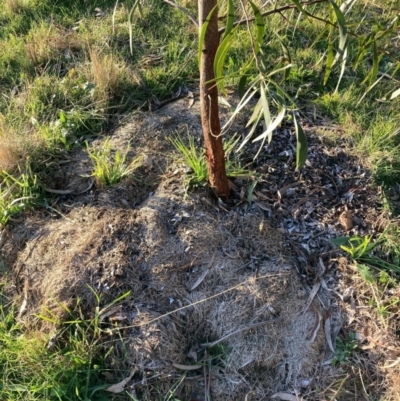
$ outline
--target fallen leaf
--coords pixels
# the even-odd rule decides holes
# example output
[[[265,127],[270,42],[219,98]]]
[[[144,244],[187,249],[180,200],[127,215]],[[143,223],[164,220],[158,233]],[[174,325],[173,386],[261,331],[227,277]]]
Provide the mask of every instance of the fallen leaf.
[[[113,382],[114,380],[114,375],[111,373],[107,371],[103,371],[105,372],[102,372],[102,374],[106,379],[109,382]]]
[[[135,373],[136,373],[137,369],[135,369],[130,373],[129,377],[126,378],[120,382],[111,386],[104,390],[114,393],[119,393],[123,391],[124,391],[126,385],[131,379]]]
[[[326,338],[328,345],[332,352],[335,352],[335,350],[333,346],[331,334],[331,321],[329,317],[327,317],[324,324],[324,329]]]
[[[174,363],[173,366],[178,369],[183,370],[189,371],[193,370],[197,370],[198,369],[203,368],[203,365],[186,365],[178,364]]]
[[[300,401],[301,399],[294,395],[287,393],[275,393],[275,394],[271,396],[271,398],[275,398],[279,397],[281,401]]]

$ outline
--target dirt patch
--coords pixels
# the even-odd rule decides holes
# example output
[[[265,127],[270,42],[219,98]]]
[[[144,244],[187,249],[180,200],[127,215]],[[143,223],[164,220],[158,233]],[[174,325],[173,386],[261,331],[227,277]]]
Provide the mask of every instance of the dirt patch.
[[[220,343],[227,350],[222,359],[224,367],[215,367],[216,376],[211,379],[214,399],[242,399],[250,390],[258,394],[257,399],[265,399],[266,394],[292,386],[300,379],[311,375],[320,352],[321,337],[309,339],[314,327],[314,312],[307,309],[307,295],[291,262],[284,255],[284,238],[260,215],[234,211],[227,215],[210,210],[198,200],[182,201],[182,197],[170,192],[172,180],[165,180],[154,194],[135,210],[87,206],[74,209],[65,219],[49,219],[30,235],[25,248],[19,255],[14,269],[18,272],[18,286],[25,286],[26,306],[19,316],[24,321],[46,308],[57,314],[63,313],[60,303],[72,306],[78,297],[86,311],[92,311],[96,305],[95,296],[88,289],[88,284],[101,296],[104,306],[114,300],[118,295],[130,289],[131,295],[117,312],[106,319],[122,316],[127,332],[125,342],[130,354],[127,363],[138,367],[141,375],[148,377],[150,371],[169,378],[178,372],[174,364],[186,365],[200,362],[207,348],[200,345],[229,337]],[[201,382],[187,380],[180,390],[185,394],[203,391]]]
[[[368,175],[338,146],[332,147],[315,135],[310,140],[310,165],[301,172],[292,172],[293,154],[287,149],[294,137],[288,128],[283,128],[280,140],[251,166],[261,174],[249,205],[237,195],[237,206],[229,211],[217,207],[204,189],[185,195],[182,183],[185,169],[174,164],[169,156],[173,150],[167,136],[178,133],[183,137],[189,131],[201,145],[201,131],[197,105],[188,110],[185,99],[152,113],[135,115],[132,120],[110,137],[110,146],[123,152],[129,150],[128,159],[142,154],[152,161],[139,170],[135,179],[129,179],[109,189],[99,190],[87,175],[91,167],[89,158],[83,149],[59,165],[59,179],[48,183],[57,199],[50,211],[36,211],[21,223],[10,226],[12,238],[3,248],[8,265],[12,267],[15,289],[19,294],[19,319],[27,324],[38,323],[37,314],[46,310],[61,317],[65,312],[64,304],[73,308],[78,298],[87,316],[93,316],[97,303],[94,292],[102,298],[100,308],[108,305],[123,293],[130,291],[130,296],[111,308],[101,316],[103,324],[121,328],[122,342],[116,348],[115,360],[122,358],[119,368],[137,370],[127,388],[132,394],[142,399],[154,399],[156,390],[165,395],[174,384],[182,381],[176,394],[183,399],[202,399],[208,390],[215,400],[264,400],[280,390],[295,394],[307,393],[307,399],[323,399],[312,389],[324,384],[327,389],[333,387],[329,376],[341,377],[330,365],[337,336],[349,324],[343,312],[346,308],[338,302],[340,270],[329,245],[329,239],[346,231],[361,235],[376,226],[377,212],[371,220],[366,219],[365,199],[376,199],[367,185]],[[344,211],[353,215],[353,227],[344,227],[339,218]],[[250,184],[245,180],[236,180],[237,194],[248,190]],[[45,331],[54,328],[49,323],[41,322]],[[96,140],[90,146],[101,146],[102,140]],[[357,180],[351,177],[358,170]]]

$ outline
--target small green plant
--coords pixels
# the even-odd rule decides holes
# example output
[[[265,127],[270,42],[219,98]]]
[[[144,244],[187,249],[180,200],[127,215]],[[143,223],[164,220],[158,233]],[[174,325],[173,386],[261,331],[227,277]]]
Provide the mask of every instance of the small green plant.
[[[96,343],[96,338],[93,334],[93,320],[86,321],[71,315],[71,322],[62,325],[63,329],[56,341],[39,330],[27,330],[22,325],[15,322],[13,309],[6,311],[4,307],[0,304],[0,399],[12,401],[23,400],[28,401],[45,400],[52,401],[60,400],[77,401],[104,400],[110,399],[99,392],[110,385],[105,384],[100,375],[104,357],[99,352],[101,347]]]
[[[347,363],[349,358],[350,358],[354,351],[357,347],[357,343],[355,339],[355,334],[350,331],[347,337],[344,341],[339,337],[337,338],[335,354],[332,363],[337,364]]]
[[[188,145],[185,144],[182,139],[178,136],[174,138],[169,138],[174,147],[177,149],[181,156],[177,158],[177,160],[187,165],[190,170],[186,184],[187,187],[194,187],[204,185],[208,179],[208,169],[204,149],[195,145],[194,137],[188,134]],[[240,138],[232,137],[224,142],[224,150],[226,161],[226,169],[228,177],[235,177],[249,174],[248,170],[242,167],[237,157],[232,156],[233,151],[237,144]]]
[[[382,269],[394,272],[398,274],[400,273],[400,267],[398,264],[390,263],[382,259],[381,257],[374,254],[377,246],[380,245],[381,240],[374,241],[373,243],[370,236],[361,237],[355,236],[353,237],[341,237],[331,240],[332,244],[336,245],[349,254],[352,259],[356,262],[359,269],[362,265],[382,270]]]
[[[128,165],[126,162],[127,153],[123,154],[118,150],[114,153],[114,158],[111,157],[112,149],[107,138],[101,150],[90,150],[88,143],[86,141],[86,149],[93,163],[94,168],[93,175],[97,180],[97,184],[101,187],[105,187],[113,185],[119,182],[123,178],[134,173],[134,171],[142,165],[142,157],[140,156],[135,158]]]
[[[8,221],[10,217],[21,212],[26,209],[33,206],[38,203],[41,196],[40,193],[40,188],[37,176],[33,173],[28,160],[24,173],[19,169],[19,175],[12,175],[4,170],[0,174],[0,227],[5,225]]]

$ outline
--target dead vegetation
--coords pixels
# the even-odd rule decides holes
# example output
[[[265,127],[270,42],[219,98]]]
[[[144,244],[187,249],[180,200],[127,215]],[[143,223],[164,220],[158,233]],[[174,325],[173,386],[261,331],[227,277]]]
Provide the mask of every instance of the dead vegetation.
[[[25,47],[29,59],[35,66],[48,67],[48,63],[60,63],[62,60],[69,61],[74,57],[74,52],[82,51],[84,46],[77,34],[73,31],[51,25],[50,27],[43,26],[31,33],[28,38]]]
[[[123,151],[134,142],[127,158],[146,155],[147,164],[139,170],[140,181],[128,180],[106,190],[97,190],[90,177],[90,159],[84,151],[78,151],[68,163],[59,166],[63,173],[62,186],[58,186],[57,213],[38,212],[11,226],[12,240],[5,243],[3,252],[13,270],[14,291],[19,293],[19,320],[27,324],[40,324],[50,333],[55,325],[37,318],[38,314],[65,317],[66,310],[63,305],[73,308],[77,300],[90,318],[96,316],[96,293],[101,299],[100,311],[123,293],[131,291],[129,297],[99,313],[101,324],[121,334],[109,357],[113,367],[124,378],[131,376],[124,387],[132,396],[146,400],[153,400],[176,386],[175,396],[181,399],[203,399],[210,394],[214,400],[267,400],[274,394],[306,400],[361,400],[380,399],[396,401],[399,393],[396,384],[399,376],[397,335],[398,313],[394,306],[387,307],[391,317],[382,320],[368,303],[372,289],[357,276],[347,261],[327,247],[330,238],[346,229],[337,220],[345,205],[338,204],[328,214],[329,197],[317,197],[311,185],[323,186],[327,184],[304,175],[302,180],[310,180],[308,187],[286,185],[293,177],[270,172],[253,193],[252,207],[245,202],[228,212],[217,207],[206,192],[200,190],[187,197],[182,186],[184,166],[174,165],[166,155],[172,151],[168,136],[175,132],[190,133],[199,139],[201,131],[195,104],[190,112],[186,109],[187,101],[183,99],[167,105],[154,113],[136,115],[110,138],[111,147]],[[320,166],[340,165],[342,172],[352,168],[352,158],[323,141],[311,140],[310,161]],[[367,230],[372,223],[355,199],[347,205],[355,217],[353,230]],[[376,202],[376,197],[360,194],[360,201]],[[247,185],[244,179],[235,181],[239,193]],[[296,218],[290,217],[291,204],[300,210]],[[288,141],[275,142],[279,153]],[[101,149],[102,140],[97,140],[91,145]],[[279,187],[281,196],[271,203],[276,193]],[[324,231],[315,221],[328,225]],[[306,197],[308,202],[299,203],[300,196]],[[275,163],[288,162],[284,156]],[[263,161],[271,171],[271,161]]]

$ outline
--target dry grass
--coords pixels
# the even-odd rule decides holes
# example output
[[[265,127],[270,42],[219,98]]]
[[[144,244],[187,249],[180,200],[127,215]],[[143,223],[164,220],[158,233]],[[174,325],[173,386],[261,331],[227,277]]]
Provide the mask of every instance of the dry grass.
[[[43,26],[39,29],[31,33],[25,46],[28,58],[37,66],[40,65],[45,65],[51,61],[57,61],[62,58],[69,60],[73,57],[73,53],[82,49],[83,45],[75,32],[63,30],[57,28],[53,26],[47,27]]]
[[[92,79],[95,85],[95,96],[99,101],[108,102],[118,90],[121,76],[124,68],[116,64],[112,55],[105,55],[98,51],[90,49],[89,53],[91,64],[91,73]]]
[[[14,170],[23,156],[24,150],[23,152],[24,147],[21,140],[18,135],[16,135],[14,131],[10,129],[4,121],[0,113],[0,171],[6,170],[6,171],[10,172]]]
[[[5,0],[4,3],[4,8],[6,12],[6,13],[10,18],[14,14],[20,13],[23,10],[29,7],[30,0]]]

